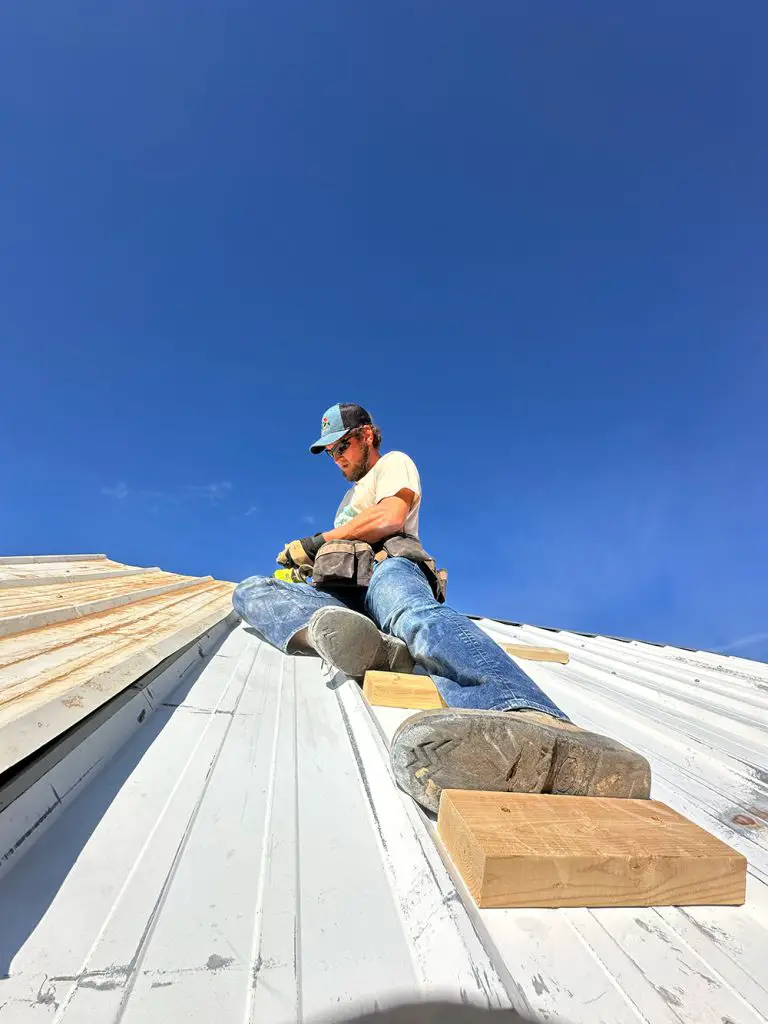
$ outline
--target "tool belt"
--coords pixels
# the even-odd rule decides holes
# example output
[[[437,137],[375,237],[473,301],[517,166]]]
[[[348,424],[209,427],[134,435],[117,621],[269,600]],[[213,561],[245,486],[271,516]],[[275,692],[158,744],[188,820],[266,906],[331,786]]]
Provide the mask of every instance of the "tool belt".
[[[424,549],[417,538],[408,534],[398,534],[373,545],[363,541],[347,540],[335,540],[327,542],[319,549],[314,561],[312,584],[319,589],[329,589],[349,586],[366,587],[370,584],[376,563],[391,557],[404,557],[419,565],[427,579],[437,601],[441,603],[445,602],[447,583],[447,570],[437,568],[434,560]]]

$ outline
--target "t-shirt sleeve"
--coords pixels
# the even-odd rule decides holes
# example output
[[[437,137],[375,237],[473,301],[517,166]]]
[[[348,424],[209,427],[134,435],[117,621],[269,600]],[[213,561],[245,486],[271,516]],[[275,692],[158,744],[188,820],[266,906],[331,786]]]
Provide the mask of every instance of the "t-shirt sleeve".
[[[396,495],[399,491],[405,488],[412,490],[417,496],[414,507],[418,504],[421,496],[421,485],[418,471],[415,464],[411,458],[402,452],[392,452],[377,464],[378,471],[375,486],[375,502],[377,503],[385,498]]]

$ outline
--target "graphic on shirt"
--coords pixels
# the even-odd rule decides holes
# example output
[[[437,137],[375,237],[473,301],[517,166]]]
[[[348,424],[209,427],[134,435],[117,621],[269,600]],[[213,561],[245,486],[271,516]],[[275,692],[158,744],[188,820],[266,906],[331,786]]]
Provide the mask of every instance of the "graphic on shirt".
[[[337,513],[334,522],[334,527],[338,528],[344,525],[354,518],[359,513],[350,505],[344,505]]]
[[[347,491],[336,513],[334,521],[334,527],[338,528],[345,525],[360,512],[351,504],[355,489],[354,487]]]

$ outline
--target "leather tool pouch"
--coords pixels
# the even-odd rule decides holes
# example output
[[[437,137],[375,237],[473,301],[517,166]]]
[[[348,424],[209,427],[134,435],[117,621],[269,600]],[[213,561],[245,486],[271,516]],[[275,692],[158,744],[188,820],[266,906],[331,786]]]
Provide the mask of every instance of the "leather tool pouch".
[[[418,564],[424,573],[438,602],[444,603],[446,596],[447,570],[437,569],[435,561],[428,554],[414,536],[400,534],[389,538],[376,546],[376,553],[371,545],[363,541],[339,540],[324,543],[315,557],[312,579],[312,584],[319,589],[346,587],[366,587],[370,584],[375,563],[390,557],[404,557]]]
[[[324,543],[315,557],[312,580],[313,585],[321,589],[349,586],[369,586],[374,566],[374,556],[372,546],[366,542],[349,540],[337,540]]]

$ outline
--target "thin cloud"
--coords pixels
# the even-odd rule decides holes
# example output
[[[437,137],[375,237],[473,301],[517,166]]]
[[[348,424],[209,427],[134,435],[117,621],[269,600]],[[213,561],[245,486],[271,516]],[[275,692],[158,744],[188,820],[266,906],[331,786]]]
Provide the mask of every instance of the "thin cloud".
[[[156,513],[163,507],[195,502],[200,500],[208,502],[212,505],[218,505],[230,495],[233,487],[232,482],[224,480],[201,484],[188,484],[169,490],[142,489],[131,491],[125,483],[121,481],[113,487],[102,487],[101,494],[122,501],[130,495],[135,502],[148,507],[150,511]]]
[[[123,500],[129,495],[129,489],[125,482],[121,481],[113,487],[104,487],[100,490],[102,494],[118,500]]]
[[[247,517],[251,516],[259,512],[259,508],[257,505],[251,505],[244,514]]]
[[[307,514],[302,516],[302,521],[306,523],[311,526],[315,525],[316,520],[315,516],[311,514]]]
[[[221,481],[219,482],[213,482],[201,485],[191,485],[188,489],[191,495],[206,498],[212,503],[217,503],[227,497],[231,491],[233,484],[229,481]]]
[[[745,647],[752,647],[768,641],[768,632],[752,633],[739,638],[718,649],[718,653],[727,653]]]

